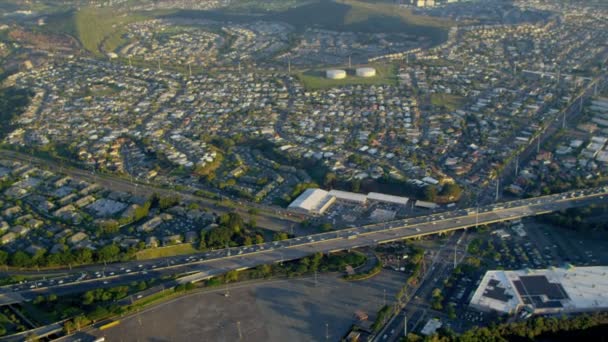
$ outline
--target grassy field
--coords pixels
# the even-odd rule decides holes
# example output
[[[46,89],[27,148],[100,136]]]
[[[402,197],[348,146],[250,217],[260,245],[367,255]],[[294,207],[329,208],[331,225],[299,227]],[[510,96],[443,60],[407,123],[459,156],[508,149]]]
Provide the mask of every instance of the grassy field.
[[[122,43],[122,33],[126,24],[147,19],[148,16],[137,14],[128,14],[125,12],[119,12],[109,9],[84,8],[75,13],[74,19],[77,37],[85,48],[89,51],[98,55],[102,53],[102,49],[106,51],[112,51]]]
[[[179,255],[183,255],[196,253],[197,251],[192,244],[187,243],[170,246],[155,248],[145,249],[136,253],[136,260],[143,260],[159,258],[172,256]]]
[[[78,39],[84,48],[90,52],[99,56],[106,52],[111,52],[124,43],[123,35],[125,26],[130,23],[147,19],[151,16],[146,15],[121,12],[110,9],[88,8],[84,8],[80,10],[72,10],[53,14],[48,17],[45,29],[55,33],[62,33],[70,35]]]
[[[282,11],[304,5],[315,1],[313,0],[267,0],[263,1],[255,0],[241,0],[232,3],[225,9],[236,13],[259,12],[267,12]]]
[[[456,95],[440,93],[434,93],[430,95],[431,104],[440,107],[444,107],[451,111],[459,109],[463,106],[465,99],[463,97]]]
[[[356,77],[354,69],[345,69],[347,72],[347,76],[345,79],[337,80],[333,80],[325,78],[325,69],[313,70],[309,70],[297,73],[296,75],[306,88],[310,90],[325,89],[349,85],[393,85],[397,84],[396,73],[397,69],[395,65],[390,64],[386,65],[373,65],[377,72],[376,76],[368,78]]]

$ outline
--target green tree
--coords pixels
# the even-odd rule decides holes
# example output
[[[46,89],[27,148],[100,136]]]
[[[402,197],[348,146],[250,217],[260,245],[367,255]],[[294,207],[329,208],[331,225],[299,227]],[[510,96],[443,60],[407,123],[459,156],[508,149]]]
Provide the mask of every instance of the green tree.
[[[9,259],[9,255],[8,252],[4,251],[5,250],[0,250],[0,265],[7,265]]]
[[[428,185],[424,188],[423,192],[423,196],[424,200],[433,202],[434,201],[436,200],[437,196],[437,189],[433,186]]]
[[[120,254],[120,248],[115,244],[110,244],[102,247],[96,252],[96,257],[97,261],[106,262],[110,261],[114,261],[118,259]]]
[[[287,233],[283,232],[278,232],[273,235],[273,241],[280,241],[287,240],[289,237]]]
[[[231,270],[225,274],[225,281],[226,283],[235,282],[238,280],[238,271],[235,270]]]
[[[22,251],[17,251],[11,256],[10,260],[10,264],[13,266],[20,267],[28,267],[32,265],[32,261],[30,256],[26,253]]]

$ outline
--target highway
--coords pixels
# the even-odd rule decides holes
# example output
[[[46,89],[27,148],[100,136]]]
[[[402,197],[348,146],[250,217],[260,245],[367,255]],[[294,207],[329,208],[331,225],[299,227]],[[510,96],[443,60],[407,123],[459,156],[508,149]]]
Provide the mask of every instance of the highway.
[[[4,275],[25,274],[55,275],[62,272],[66,274],[65,278],[44,280],[2,287],[0,291],[0,304],[15,303],[31,299],[40,294],[53,293],[59,295],[84,291],[101,287],[110,287],[135,281],[157,278],[164,275],[189,274],[185,277],[179,278],[178,282],[196,282],[234,270],[241,270],[257,266],[302,258],[317,252],[327,253],[411,238],[463,229],[480,225],[512,220],[524,217],[533,216],[569,208],[589,205],[606,201],[608,194],[608,187],[600,187],[528,199],[499,203],[492,205],[446,212],[376,224],[255,245],[230,248],[199,253],[188,256],[179,256],[143,261],[138,261],[41,272],[5,272]]]

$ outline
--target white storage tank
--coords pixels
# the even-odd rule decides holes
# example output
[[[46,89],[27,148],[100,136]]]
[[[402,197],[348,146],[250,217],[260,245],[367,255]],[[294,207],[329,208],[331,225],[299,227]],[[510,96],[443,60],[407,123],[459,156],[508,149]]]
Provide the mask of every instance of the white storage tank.
[[[329,79],[342,79],[346,78],[347,74],[345,70],[337,69],[331,69],[326,71],[326,77]]]
[[[360,77],[372,77],[376,75],[376,70],[375,68],[367,67],[356,68],[356,75]]]

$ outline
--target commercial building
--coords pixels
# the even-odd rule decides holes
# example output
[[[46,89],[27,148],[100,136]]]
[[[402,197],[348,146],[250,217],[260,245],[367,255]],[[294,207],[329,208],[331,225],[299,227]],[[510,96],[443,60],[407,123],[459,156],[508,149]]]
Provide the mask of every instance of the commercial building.
[[[481,281],[470,302],[470,306],[482,311],[495,311],[500,313],[515,314],[521,310],[535,314],[548,314],[564,312],[580,312],[602,310],[608,309],[608,266],[582,267],[569,267],[564,268],[511,271],[488,271]]]
[[[367,196],[363,194],[356,193],[338,190],[332,190],[328,193],[335,198],[340,201],[353,203],[361,205],[365,205],[367,202]]]
[[[384,194],[381,193],[371,192],[367,195],[363,194],[345,191],[337,190],[326,191],[321,189],[307,189],[290,204],[288,209],[298,212],[308,214],[321,215],[337,201],[347,203],[364,206],[367,205],[368,201],[375,202],[384,203],[401,206],[405,206],[409,203],[409,198]]]
[[[432,209],[436,209],[440,206],[438,204],[431,202],[418,200],[415,202],[415,206],[420,208],[429,209],[434,210]]]
[[[389,195],[380,193],[372,192],[371,192],[367,195],[367,199],[370,201],[381,202],[383,203],[394,204],[402,206],[406,206],[409,200],[409,198],[405,197]]]
[[[306,214],[313,214],[318,215],[322,214],[335,202],[336,198],[328,193],[327,191],[320,189],[307,189],[299,196],[289,205],[288,209],[298,212]]]

